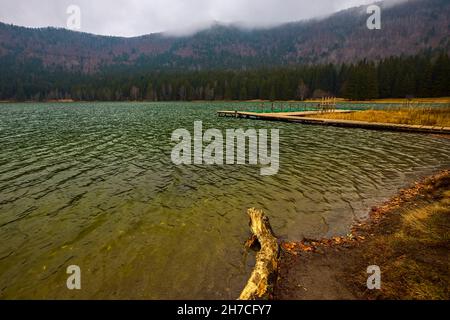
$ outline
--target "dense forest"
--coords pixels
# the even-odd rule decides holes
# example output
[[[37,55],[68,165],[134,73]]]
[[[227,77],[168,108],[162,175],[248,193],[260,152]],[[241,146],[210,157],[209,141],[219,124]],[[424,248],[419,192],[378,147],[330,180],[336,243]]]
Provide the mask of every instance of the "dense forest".
[[[0,100],[54,100],[59,99],[121,101],[134,100],[162,101],[187,100],[298,100],[328,96],[337,96],[355,100],[389,98],[450,96],[450,2],[446,0],[411,0],[391,5],[381,3],[383,15],[382,30],[369,30],[366,25],[367,14],[364,6],[341,11],[323,19],[290,23],[276,27],[250,30],[231,25],[218,24],[191,35],[177,36],[162,33],[130,38],[101,36],[55,28],[27,28],[0,23]]]
[[[287,68],[259,69],[240,71],[217,70],[207,71],[178,71],[162,72],[156,71],[140,72],[123,69],[111,69],[95,74],[70,73],[62,69],[50,71],[38,61],[33,61],[22,64],[19,68],[6,63],[0,66],[4,72],[0,77],[0,100],[50,100],[59,99],[119,101],[133,100],[142,101],[211,100],[245,100],[254,99],[277,100],[300,100],[325,96],[337,96],[355,100],[381,98],[428,97],[450,96],[450,58],[445,52],[437,55],[423,54],[410,57],[394,57],[375,62],[361,61],[355,64],[338,64],[310,65]],[[29,69],[36,70],[30,74]]]

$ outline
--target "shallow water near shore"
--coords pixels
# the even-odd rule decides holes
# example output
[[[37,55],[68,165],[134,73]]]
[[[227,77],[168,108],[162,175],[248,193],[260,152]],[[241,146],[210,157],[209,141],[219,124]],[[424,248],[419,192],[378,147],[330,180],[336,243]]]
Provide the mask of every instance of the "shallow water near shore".
[[[26,103],[28,104],[0,104],[0,298],[221,299],[235,299],[245,284],[254,262],[254,254],[245,250],[243,244],[249,234],[246,208],[255,207],[265,210],[277,235],[284,239],[299,240],[305,237],[316,238],[346,234],[355,219],[364,219],[370,208],[393,195],[398,189],[425,175],[450,166],[450,140],[439,136],[304,125],[217,117],[216,110],[230,109],[230,103]],[[199,165],[179,166],[172,164],[170,155],[174,144],[170,138],[175,129],[184,128],[192,132],[195,120],[203,120],[203,128],[227,129],[231,128],[280,129],[280,169],[278,175],[261,177],[259,167],[234,165],[216,166]],[[82,290],[70,292],[66,286],[66,267],[72,264],[80,265],[82,275]],[[246,108],[252,108],[248,103],[231,103]]]

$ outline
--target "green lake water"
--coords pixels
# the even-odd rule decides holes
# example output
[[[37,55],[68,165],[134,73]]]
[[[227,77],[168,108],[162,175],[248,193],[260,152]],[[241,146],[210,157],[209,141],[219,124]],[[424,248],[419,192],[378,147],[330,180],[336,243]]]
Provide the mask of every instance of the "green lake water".
[[[245,251],[243,244],[249,235],[246,209],[250,207],[264,208],[278,237],[285,239],[298,240],[305,236],[313,238],[346,234],[355,219],[364,219],[371,207],[388,198],[417,178],[450,166],[450,140],[439,136],[317,126],[217,117],[216,111],[221,109],[252,108],[252,104],[224,103],[101,103],[31,104],[0,104],[0,298],[6,298],[211,299],[236,299],[245,284],[254,262],[254,253]],[[192,132],[195,120],[202,120],[204,129],[250,128],[280,129],[280,170],[276,176],[260,176],[259,167],[244,165],[207,166],[203,165],[175,166],[169,157],[174,144],[170,138],[174,129],[185,128]],[[73,264],[80,266],[82,275],[82,290],[71,291],[66,288],[66,267]]]

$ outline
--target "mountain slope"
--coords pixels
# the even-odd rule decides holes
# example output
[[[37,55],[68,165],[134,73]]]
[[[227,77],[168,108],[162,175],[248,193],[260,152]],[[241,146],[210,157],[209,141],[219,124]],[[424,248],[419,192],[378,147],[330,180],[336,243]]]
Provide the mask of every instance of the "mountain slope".
[[[287,24],[275,28],[260,30],[244,30],[231,26],[216,25],[211,28],[186,37],[173,37],[163,34],[155,34],[132,38],[106,37],[51,28],[33,29],[0,24],[0,64],[12,65],[32,62],[48,69],[58,68],[85,73],[92,73],[107,67],[125,67],[129,69],[163,70],[174,69],[183,70],[224,69],[242,69],[265,66],[350,62],[363,59],[376,60],[391,56],[411,55],[428,50],[443,50],[450,53],[450,0],[412,0],[395,6],[382,8],[382,30],[368,30],[366,26],[367,15],[364,7],[343,11],[322,20]]]

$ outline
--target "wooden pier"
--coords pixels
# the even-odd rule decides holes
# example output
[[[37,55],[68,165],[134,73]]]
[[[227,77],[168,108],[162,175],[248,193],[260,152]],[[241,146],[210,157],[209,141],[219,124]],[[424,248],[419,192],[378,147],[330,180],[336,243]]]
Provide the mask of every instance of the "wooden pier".
[[[313,111],[291,112],[267,113],[246,112],[236,111],[218,111],[217,114],[222,117],[227,117],[244,118],[258,120],[291,122],[312,125],[318,125],[367,129],[378,130],[395,131],[438,134],[450,134],[450,127],[428,126],[385,123],[368,122],[348,120],[326,119],[310,117],[316,114],[320,114],[323,112]],[[330,112],[348,113],[358,111],[346,110],[335,110]]]

